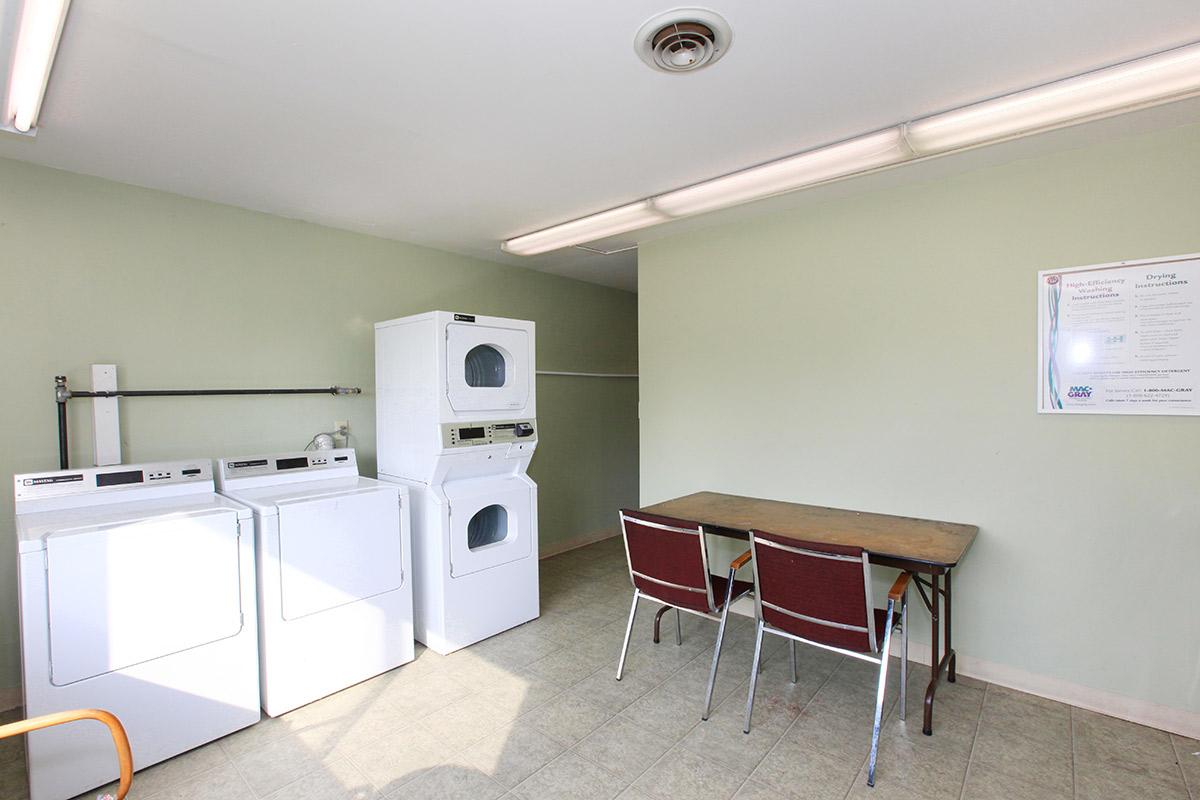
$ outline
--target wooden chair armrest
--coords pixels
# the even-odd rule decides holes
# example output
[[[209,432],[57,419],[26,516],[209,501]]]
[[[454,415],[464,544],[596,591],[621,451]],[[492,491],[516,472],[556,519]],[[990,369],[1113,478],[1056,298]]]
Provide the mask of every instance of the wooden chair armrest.
[[[746,565],[751,559],[753,553],[749,550],[748,550],[732,561],[730,565],[730,570],[734,571]]]
[[[909,583],[912,577],[912,573],[906,572],[902,572],[898,577],[889,591],[888,596],[889,600],[900,602],[906,592]]]
[[[90,719],[99,721],[107,726],[117,751],[120,778],[116,799],[124,800],[131,786],[133,774],[133,760],[128,738],[120,721],[112,713],[98,709],[80,709],[53,713],[11,723],[0,726],[0,738],[4,738],[27,733],[36,730],[76,721]]]

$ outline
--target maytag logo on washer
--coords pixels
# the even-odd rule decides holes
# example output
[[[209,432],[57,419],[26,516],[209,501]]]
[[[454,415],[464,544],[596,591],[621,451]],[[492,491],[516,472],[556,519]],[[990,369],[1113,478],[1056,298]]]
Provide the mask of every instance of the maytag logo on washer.
[[[79,482],[83,480],[83,474],[71,474],[73,475],[43,477],[37,478],[27,478],[23,480],[23,485],[28,486],[74,482]]]

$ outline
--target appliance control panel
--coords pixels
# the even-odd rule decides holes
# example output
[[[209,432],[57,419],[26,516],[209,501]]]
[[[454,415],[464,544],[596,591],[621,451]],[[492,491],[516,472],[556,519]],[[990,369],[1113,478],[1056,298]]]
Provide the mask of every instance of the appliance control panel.
[[[220,459],[219,466],[223,478],[234,478],[265,475],[295,471],[340,468],[349,466],[357,469],[355,451],[349,448],[341,449],[309,451],[255,457]]]
[[[503,444],[515,442],[536,442],[536,419],[519,419],[498,421],[463,423],[446,423],[442,425],[442,444],[444,448],[459,448],[483,445]]]
[[[188,483],[213,480],[211,461],[205,459],[185,462],[165,462],[131,465],[117,465],[51,472],[16,475],[14,479],[14,496],[18,501],[90,492],[142,487],[152,485]]]

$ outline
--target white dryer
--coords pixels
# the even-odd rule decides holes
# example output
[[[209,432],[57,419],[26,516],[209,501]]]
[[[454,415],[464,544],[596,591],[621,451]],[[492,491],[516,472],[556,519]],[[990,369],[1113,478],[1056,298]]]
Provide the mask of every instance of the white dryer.
[[[439,311],[376,324],[376,377],[379,478],[409,487],[413,505],[414,617],[415,637],[439,653],[448,653],[538,617],[537,485],[526,473],[537,443],[534,322]]]
[[[219,460],[217,480],[221,494],[253,508],[255,518],[262,705],[268,716],[277,716],[408,662],[414,658],[408,493],[405,487],[360,477],[354,449],[341,449]]]
[[[251,510],[214,492],[210,460],[114,466],[14,476],[25,710],[27,717],[74,708],[100,707],[117,715],[128,733],[137,770],[257,722],[260,718]],[[31,800],[64,800],[118,778],[118,770],[107,731],[100,725],[76,724],[32,732],[26,740]]]

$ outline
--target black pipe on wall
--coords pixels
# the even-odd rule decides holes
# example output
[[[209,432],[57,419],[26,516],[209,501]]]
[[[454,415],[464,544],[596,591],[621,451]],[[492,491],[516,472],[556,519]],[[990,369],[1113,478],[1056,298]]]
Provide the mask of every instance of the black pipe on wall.
[[[208,396],[286,395],[309,394],[356,395],[361,393],[361,388],[334,386],[321,388],[218,389],[150,390],[76,391],[67,389],[65,376],[55,376],[55,394],[58,418],[59,450],[60,469],[69,469],[67,414],[67,402],[72,398],[155,397]]]

